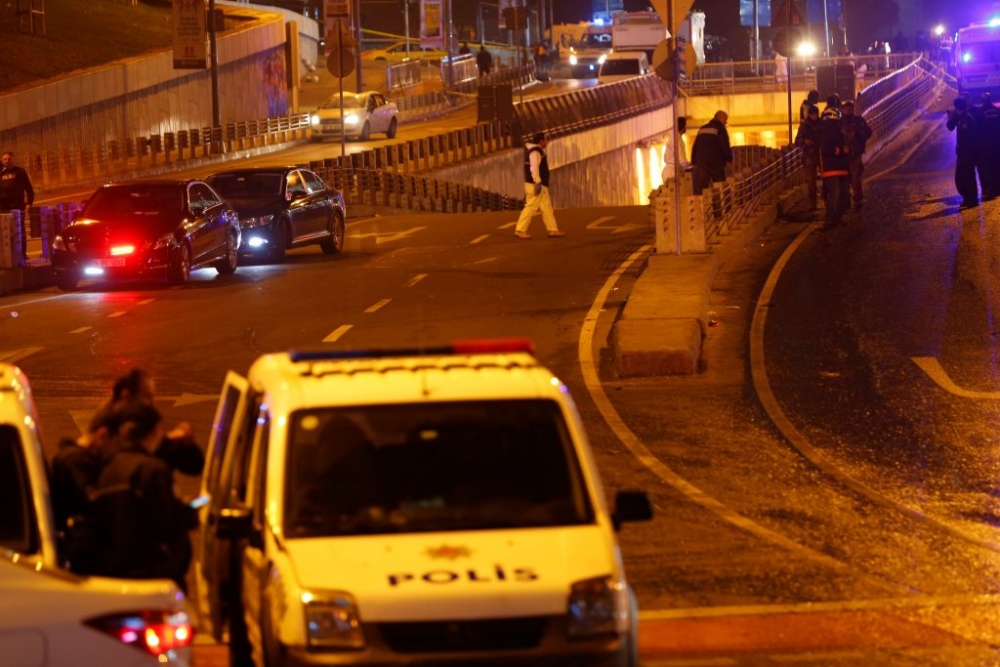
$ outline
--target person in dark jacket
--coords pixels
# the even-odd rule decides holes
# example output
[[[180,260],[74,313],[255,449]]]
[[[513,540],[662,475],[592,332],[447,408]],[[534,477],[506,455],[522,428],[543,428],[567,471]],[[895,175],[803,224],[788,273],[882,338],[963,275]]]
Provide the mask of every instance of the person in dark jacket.
[[[820,120],[818,107],[812,104],[807,111],[806,117],[800,125],[795,138],[795,145],[802,149],[804,166],[807,176],[808,197],[810,204],[810,210],[814,211],[818,209],[818,188],[817,184],[819,163],[819,150],[820,146],[819,125]]]
[[[19,210],[21,223],[21,253],[23,259],[27,259],[27,244],[28,228],[26,215],[28,210],[34,203],[34,191],[29,176],[23,168],[14,164],[14,154],[7,150],[0,158],[0,211]]]
[[[810,107],[818,105],[820,95],[818,90],[809,90],[807,96],[800,105],[800,123],[806,119]]]
[[[83,574],[91,573],[96,567],[97,540],[101,539],[93,522],[92,501],[96,494],[99,475],[104,462],[103,455],[108,439],[108,432],[104,426],[94,431],[89,431],[76,439],[64,438],[59,442],[58,449],[49,466],[49,483],[53,514],[57,531],[60,560],[63,566],[72,571]]]
[[[726,169],[733,159],[727,127],[728,115],[725,111],[720,110],[715,113],[714,118],[699,129],[693,145],[691,162],[694,168],[694,194],[700,194],[701,190],[713,182],[722,182],[726,180]]]
[[[182,589],[186,591],[186,574],[193,554],[188,534],[198,523],[195,510],[175,496],[173,489],[173,473],[170,467],[153,453],[163,437],[160,412],[150,404],[134,400],[117,407],[118,433],[109,444],[107,457],[100,474],[94,501],[106,527],[96,574],[115,577],[136,578],[170,578]]]
[[[966,100],[960,97],[954,100],[952,109],[948,111],[946,126],[948,130],[956,132],[956,153],[957,157],[954,177],[957,191],[962,198],[961,208],[977,207],[979,196],[976,180],[976,163],[977,151],[976,124],[974,118],[968,109]]]
[[[823,195],[825,207],[825,226],[831,227],[841,223],[850,203],[849,176],[849,150],[842,126],[842,114],[835,106],[823,111],[819,124],[820,148],[820,175],[823,182]]]
[[[982,199],[994,199],[1000,192],[1000,111],[992,101],[991,95],[988,91],[981,93],[980,102],[971,112],[976,121],[977,148],[976,165],[976,170],[979,176],[979,183]]]
[[[490,74],[492,67],[492,56],[485,46],[481,44],[480,48],[476,54],[476,60],[478,72],[480,77],[485,76]]]
[[[872,131],[866,120],[859,114],[855,113],[855,102],[847,99],[842,106],[842,118],[841,122],[848,148],[850,177],[850,184],[853,202],[856,209],[860,209],[863,205],[864,198],[863,189],[863,175],[864,171],[863,156],[868,141],[872,135]]]

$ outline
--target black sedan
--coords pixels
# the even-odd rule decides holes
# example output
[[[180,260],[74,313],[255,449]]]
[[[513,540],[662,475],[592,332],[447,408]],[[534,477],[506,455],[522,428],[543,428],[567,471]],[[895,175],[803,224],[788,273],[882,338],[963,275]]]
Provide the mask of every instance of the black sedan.
[[[335,254],[341,251],[344,243],[346,208],[342,194],[329,186],[314,172],[299,166],[236,169],[213,174],[205,180],[235,208],[239,215],[242,232],[241,252],[265,257],[274,262],[282,262],[287,249],[318,243],[325,254]]]
[[[212,265],[221,274],[232,274],[237,268],[241,233],[237,213],[209,186],[201,180],[141,180],[107,184],[96,190],[72,224],[63,229],[54,239],[52,249],[52,264],[56,285],[62,290],[73,290],[82,278],[131,278],[154,277],[166,278],[171,284],[184,284],[189,280],[192,269]]]

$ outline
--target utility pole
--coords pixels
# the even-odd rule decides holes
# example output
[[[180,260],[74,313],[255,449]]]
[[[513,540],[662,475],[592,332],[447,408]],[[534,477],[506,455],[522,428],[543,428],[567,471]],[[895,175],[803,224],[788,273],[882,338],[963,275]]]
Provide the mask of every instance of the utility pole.
[[[210,60],[210,72],[212,107],[212,126],[221,132],[222,121],[221,114],[218,70],[219,64],[218,55],[217,32],[215,10],[215,0],[208,0]],[[212,146],[212,152],[221,152],[226,143],[219,141],[217,146]]]

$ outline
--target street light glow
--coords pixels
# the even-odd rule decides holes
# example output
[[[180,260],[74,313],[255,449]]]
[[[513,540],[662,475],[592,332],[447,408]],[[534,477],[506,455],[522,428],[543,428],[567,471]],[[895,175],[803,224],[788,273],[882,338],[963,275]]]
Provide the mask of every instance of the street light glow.
[[[944,34],[945,30],[945,26],[942,24],[938,24],[933,30],[934,34],[939,37]]]
[[[803,57],[807,57],[814,56],[817,52],[817,48],[814,43],[807,41],[802,41],[796,48],[796,55]]]

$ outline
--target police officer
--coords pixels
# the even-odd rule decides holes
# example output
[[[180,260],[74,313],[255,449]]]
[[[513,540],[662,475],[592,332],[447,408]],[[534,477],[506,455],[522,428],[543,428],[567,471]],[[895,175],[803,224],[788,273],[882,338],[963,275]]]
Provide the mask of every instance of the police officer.
[[[992,101],[991,95],[988,91],[981,94],[981,104],[972,112],[977,124],[977,148],[976,167],[979,177],[979,184],[983,199],[992,199],[1000,193],[1000,131],[1000,111]]]
[[[960,97],[955,99],[953,103],[954,108],[948,111],[946,126],[948,130],[956,132],[956,151],[957,157],[955,169],[955,179],[956,189],[962,198],[961,207],[965,208],[978,206],[978,193],[976,181],[976,159],[977,151],[976,126],[974,118],[967,108],[966,100]]]
[[[27,259],[27,210],[33,205],[34,197],[34,191],[26,170],[14,164],[14,154],[10,151],[2,153],[2,166],[0,166],[0,211],[9,211],[16,210],[20,212],[21,226],[21,250],[22,258]]]

